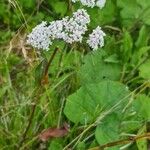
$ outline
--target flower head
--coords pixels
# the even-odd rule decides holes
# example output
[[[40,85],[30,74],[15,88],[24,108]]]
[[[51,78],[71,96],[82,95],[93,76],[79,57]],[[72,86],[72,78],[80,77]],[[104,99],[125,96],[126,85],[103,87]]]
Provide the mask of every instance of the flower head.
[[[93,8],[95,5],[95,0],[81,0],[82,5]]]
[[[41,49],[48,49],[49,45],[53,44],[52,43],[49,37],[48,29],[47,24],[47,22],[42,22],[42,23],[38,25],[34,28],[33,28],[31,33],[26,37],[28,37],[27,42],[29,44],[36,48]]]
[[[103,47],[104,45],[104,36],[106,36],[106,34],[100,29],[102,28],[98,26],[97,28],[93,30],[93,31],[89,36],[89,40],[88,38],[87,42],[89,45],[93,50],[97,50],[99,46],[100,47]]]
[[[101,9],[105,6],[106,0],[72,0],[73,4],[74,3],[78,1],[79,1],[83,4],[82,5],[93,8],[94,7],[96,6],[100,8]]]
[[[31,45],[36,48],[41,49],[48,49],[49,45],[53,44],[52,43],[52,40],[57,39],[63,39],[65,42],[70,43],[77,42],[81,42],[82,40],[83,35],[87,30],[87,25],[89,24],[90,20],[90,18],[87,12],[83,9],[80,9],[76,11],[78,12],[74,12],[72,18],[66,17],[61,20],[58,20],[50,22],[48,26],[46,22],[43,22],[35,27],[32,31],[28,36],[28,38],[27,43]]]
[[[87,25],[90,21],[90,18],[86,11],[87,10],[81,9],[77,10],[79,11],[73,13],[73,17],[69,19],[64,24],[64,31],[62,32],[64,32],[63,36],[64,34],[63,40],[67,42],[68,43],[79,42],[83,41],[82,40],[83,33],[84,35],[87,30]]]
[[[96,5],[97,6],[101,9],[105,6],[106,0],[97,0]]]

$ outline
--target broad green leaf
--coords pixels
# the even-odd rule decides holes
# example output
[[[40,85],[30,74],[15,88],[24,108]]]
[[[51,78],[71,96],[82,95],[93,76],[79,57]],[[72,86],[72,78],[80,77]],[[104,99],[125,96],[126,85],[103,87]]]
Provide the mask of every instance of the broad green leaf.
[[[112,113],[111,115],[106,117],[106,119],[103,119],[105,120],[101,122],[99,126],[97,126],[95,134],[96,139],[100,145],[102,145],[107,143],[112,142],[119,140],[119,131],[120,127],[119,129],[121,114],[119,118],[118,114]],[[107,149],[112,150],[117,150],[119,149],[117,145],[117,147],[115,146]]]
[[[139,76],[145,78],[146,79],[150,79],[150,59],[148,60],[140,66],[139,71]]]
[[[105,59],[109,58],[108,57],[104,51],[100,50],[98,51],[92,52],[87,55],[84,60],[84,65],[82,65],[79,71],[79,76],[82,84],[94,83],[98,83],[99,82],[107,79],[114,80],[118,80],[120,79],[121,69],[121,65],[114,63],[110,62],[106,62],[106,60]]]
[[[150,97],[147,96],[143,94],[142,94],[138,96],[135,100],[133,104],[134,107],[137,113],[137,116],[144,120],[145,121],[149,121],[150,119]]]
[[[129,94],[127,88],[122,84],[118,82],[112,81],[104,81],[97,84],[88,84],[84,86],[83,86],[76,92],[68,97],[67,100],[65,107],[64,112],[68,119],[75,123],[79,123],[85,124],[93,121],[96,120],[97,117],[100,116],[101,112],[107,111],[116,104],[120,102],[120,105],[117,105],[116,109],[119,111],[123,106],[124,102],[129,98],[125,97]]]
[[[147,150],[147,139],[140,139],[136,141],[136,142],[138,149],[139,150]],[[146,125],[145,125],[139,130],[137,135],[142,135],[146,133],[147,132]]]

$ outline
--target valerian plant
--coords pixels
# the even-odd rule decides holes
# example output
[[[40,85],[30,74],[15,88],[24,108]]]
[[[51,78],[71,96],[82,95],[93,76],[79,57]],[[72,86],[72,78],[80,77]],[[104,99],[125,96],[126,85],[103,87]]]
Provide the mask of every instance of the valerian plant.
[[[4,104],[7,103],[7,99],[15,98],[15,104],[20,106],[20,108],[11,109],[9,113],[5,114],[9,108],[2,108],[1,115],[2,125],[0,125],[0,132],[4,133],[10,136],[4,140],[0,137],[0,146],[12,144],[8,148],[14,147],[16,149],[39,149],[62,150],[74,149],[81,150],[117,150],[122,149],[137,150],[148,150],[150,145],[149,143],[150,133],[149,127],[150,113],[149,109],[150,105],[150,45],[150,22],[149,18],[150,14],[150,2],[147,1],[133,0],[71,0],[63,1],[59,0],[38,2],[38,7],[41,12],[46,9],[50,13],[49,17],[44,11],[42,16],[38,11],[36,15],[39,24],[35,26],[27,36],[26,43],[27,47],[31,46],[28,55],[33,51],[36,58],[32,64],[30,70],[31,74],[25,71],[17,79],[16,87],[10,82],[14,75],[14,65],[20,72],[18,64],[22,62],[13,55],[6,60],[1,57],[3,67],[1,69],[10,81],[0,93],[4,98]],[[21,99],[30,100],[30,104],[26,104],[26,108],[19,103]],[[21,0],[25,7],[31,10],[26,1]],[[17,93],[20,93],[18,89],[22,89],[23,96]],[[11,2],[18,9],[18,3]],[[28,24],[36,22],[32,18]],[[8,115],[15,112],[10,118]],[[33,1],[30,6],[34,7]],[[10,68],[12,76],[9,75]],[[5,22],[7,25],[7,18]]]
[[[137,114],[136,106],[134,106],[133,99],[137,96],[133,96],[138,90],[140,94],[142,90],[147,88],[149,83],[144,83],[132,92],[129,90],[128,86],[118,82],[121,77],[122,72],[121,65],[115,62],[113,55],[109,57],[106,51],[98,49],[104,46],[104,38],[106,35],[102,30],[100,26],[97,26],[89,35],[85,43],[89,45],[90,48],[94,50],[99,50],[94,53],[88,54],[85,63],[81,69],[80,74],[83,81],[80,88],[74,93],[67,98],[64,110],[64,113],[69,120],[77,125],[82,124],[84,127],[78,137],[76,138],[63,149],[69,148],[70,146],[74,149],[81,141],[83,141],[87,134],[87,132],[91,131],[90,134],[95,132],[95,138],[99,146],[95,149],[101,149],[101,147],[108,147],[108,149],[119,149],[119,147],[128,147],[132,144],[132,140],[127,142],[128,143],[124,142],[128,136],[132,135],[133,131],[135,132],[133,136],[138,136],[135,134],[141,134],[137,131],[140,127],[145,126],[144,120],[136,118],[136,112]],[[52,45],[52,41],[57,39],[65,41],[67,43],[72,44],[76,42],[84,43],[85,36],[88,29],[88,25],[90,24],[90,16],[85,9],[79,9],[75,12],[73,12],[73,17],[66,17],[60,20],[57,20],[49,23],[43,22],[39,25],[36,26],[28,36],[27,42],[36,48],[41,49],[49,49],[49,45]],[[123,49],[124,53],[125,61],[128,61],[131,54],[128,50],[132,48],[132,41],[130,35],[126,32],[124,36],[124,45]],[[104,0],[80,0],[81,4],[85,6],[93,8],[93,7],[97,6],[102,9],[107,1]],[[131,131],[126,129],[125,124],[128,126],[132,126]],[[76,0],[72,0],[73,3],[79,2]],[[84,66],[87,66],[84,71],[83,70]],[[143,138],[147,138],[147,136],[143,136]],[[108,143],[114,142],[112,145]],[[115,141],[118,141],[115,146]],[[138,142],[136,147],[139,147]],[[122,140],[120,143],[120,137]],[[95,82],[96,78],[98,80]],[[88,79],[90,81],[88,84]],[[145,101],[148,97],[144,99]],[[136,143],[138,141],[135,139]]]

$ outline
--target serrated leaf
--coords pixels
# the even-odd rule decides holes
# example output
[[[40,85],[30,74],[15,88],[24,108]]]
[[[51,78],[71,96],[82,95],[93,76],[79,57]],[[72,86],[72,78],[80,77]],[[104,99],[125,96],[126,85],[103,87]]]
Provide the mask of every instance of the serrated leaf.
[[[75,93],[71,95],[67,98],[67,100],[64,111],[65,115],[69,118],[68,119],[75,123],[79,123],[85,124],[93,121],[99,116],[102,111],[106,111],[116,104],[117,103],[123,98],[124,98],[128,95],[128,91],[126,87],[122,84],[117,82],[111,81],[104,81],[97,84],[89,84],[82,87]],[[124,103],[121,103],[118,107],[118,109],[123,106]],[[127,100],[127,98],[123,101]]]
[[[102,51],[98,51],[90,53],[86,56],[84,60],[84,64],[80,69],[78,74],[82,84],[95,83],[97,83],[104,80],[118,80],[120,79],[121,69],[121,65],[113,63],[107,62],[105,62],[105,58],[107,58],[108,57],[105,52],[101,50]]]

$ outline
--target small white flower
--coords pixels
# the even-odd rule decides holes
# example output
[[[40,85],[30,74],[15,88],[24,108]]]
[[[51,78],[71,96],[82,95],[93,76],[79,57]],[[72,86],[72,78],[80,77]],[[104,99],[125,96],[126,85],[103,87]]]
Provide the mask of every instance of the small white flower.
[[[72,0],[73,4],[74,3],[78,1],[80,0]]]
[[[69,19],[69,20],[64,23],[64,31],[63,31],[65,34],[64,38],[62,39],[68,43],[79,42],[83,41],[82,40],[83,33],[84,35],[87,30],[87,25],[90,21],[90,18],[86,11],[87,10],[81,9],[77,10],[79,11],[73,13],[73,17]]]
[[[106,0],[97,0],[96,5],[97,6],[101,9],[105,6]]]
[[[81,0],[82,5],[93,8],[95,5],[95,0]]]
[[[26,37],[28,37],[27,42],[29,44],[36,48],[41,49],[48,49],[49,45],[53,44],[52,43],[49,37],[47,25],[47,22],[42,22],[42,23],[38,25],[34,28],[33,28],[31,33]]]
[[[55,20],[57,21],[52,21],[48,27],[48,34],[51,39],[61,39],[62,38],[63,24],[63,20]]]
[[[104,36],[106,36],[106,34],[100,29],[102,28],[98,26],[97,28],[93,30],[93,32],[89,35],[89,39],[87,41],[88,45],[94,50],[96,50],[100,47],[103,47],[104,45]]]
[[[84,9],[78,9],[80,10],[76,10],[78,11],[73,13],[73,17],[74,21],[75,21],[81,25],[85,25],[89,23],[90,23],[90,18],[86,10]]]
[[[101,9],[105,6],[106,0],[72,0],[73,3],[80,1],[82,5],[93,8],[94,7],[96,6],[100,8]]]

